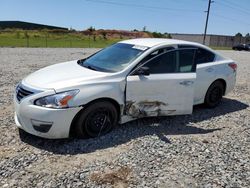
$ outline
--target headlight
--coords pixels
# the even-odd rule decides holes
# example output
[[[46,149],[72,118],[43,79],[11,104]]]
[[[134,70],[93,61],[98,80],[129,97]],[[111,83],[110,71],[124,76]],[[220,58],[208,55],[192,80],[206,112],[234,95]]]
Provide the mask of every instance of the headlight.
[[[36,100],[34,103],[36,105],[49,108],[67,108],[68,106],[68,102],[80,91],[78,90],[72,90],[70,91],[64,92],[49,96],[44,97]]]

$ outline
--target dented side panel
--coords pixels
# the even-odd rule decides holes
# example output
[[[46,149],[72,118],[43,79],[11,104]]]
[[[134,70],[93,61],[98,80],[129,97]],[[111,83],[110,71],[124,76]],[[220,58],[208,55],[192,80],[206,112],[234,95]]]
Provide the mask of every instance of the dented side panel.
[[[196,76],[196,73],[179,73],[177,74],[157,74],[146,76],[128,76],[127,79],[126,100],[125,109],[126,115],[130,116],[133,118],[138,118],[150,116],[162,116],[182,114],[188,114],[192,113],[193,103],[193,96],[194,84]],[[189,84],[183,84],[183,82],[184,82]]]
[[[174,112],[174,110],[163,110],[165,106],[169,105],[168,104],[158,101],[142,101],[138,102],[132,101],[127,101],[126,104],[126,111],[127,115],[129,115],[135,118],[145,117],[150,116],[163,116],[168,115]]]

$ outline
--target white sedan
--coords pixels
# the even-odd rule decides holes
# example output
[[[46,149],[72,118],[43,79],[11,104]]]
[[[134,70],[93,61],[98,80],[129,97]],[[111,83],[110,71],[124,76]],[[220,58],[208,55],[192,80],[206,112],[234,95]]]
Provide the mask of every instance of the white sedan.
[[[139,118],[151,116],[164,116],[186,114],[192,114],[193,105],[204,104],[209,107],[216,107],[224,96],[233,89],[236,81],[236,73],[237,65],[234,61],[221,56],[209,48],[200,44],[177,40],[165,39],[134,39],[120,42],[106,48],[87,58],[53,65],[37,71],[28,76],[17,85],[14,99],[15,107],[15,121],[17,126],[31,134],[46,138],[66,138],[70,136],[85,137],[96,137],[105,134],[111,130],[115,125]]]

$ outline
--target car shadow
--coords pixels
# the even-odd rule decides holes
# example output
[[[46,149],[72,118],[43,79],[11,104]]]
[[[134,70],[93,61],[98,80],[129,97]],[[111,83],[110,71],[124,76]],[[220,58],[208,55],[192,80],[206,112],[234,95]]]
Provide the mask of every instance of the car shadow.
[[[154,135],[159,137],[163,141],[170,144],[171,143],[167,136],[170,135],[180,135],[203,134],[211,133],[215,131],[220,131],[222,128],[204,128],[192,126],[195,123],[201,122],[209,119],[245,109],[249,106],[248,105],[236,100],[232,99],[224,98],[219,106],[215,108],[211,109],[205,108],[201,105],[194,107],[193,115],[170,116],[166,117],[144,118],[127,123],[121,125],[116,127],[112,132],[106,135],[102,136],[98,138],[84,139],[75,139],[71,138],[67,139],[52,140],[40,138],[29,134],[21,130],[19,132],[20,137],[22,141],[33,146],[37,148],[57,154],[68,154],[72,155],[84,153],[89,153],[93,152],[97,150],[104,149],[117,146],[128,142],[133,139],[149,135]]]

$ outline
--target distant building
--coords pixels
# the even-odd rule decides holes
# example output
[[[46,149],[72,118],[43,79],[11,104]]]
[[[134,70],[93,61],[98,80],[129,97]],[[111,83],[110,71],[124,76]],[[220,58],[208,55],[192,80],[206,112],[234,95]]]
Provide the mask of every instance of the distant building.
[[[220,47],[231,47],[234,45],[241,43],[250,43],[250,38],[238,36],[234,36],[218,35],[208,35],[207,34],[205,43],[207,46]],[[203,34],[184,34],[172,33],[171,36],[174,39],[185,40],[199,43],[203,43]]]
[[[58,29],[63,30],[68,30],[68,28],[59,27],[46,25],[33,23],[18,21],[0,21],[0,29],[16,29],[33,30],[45,29],[52,30]]]

